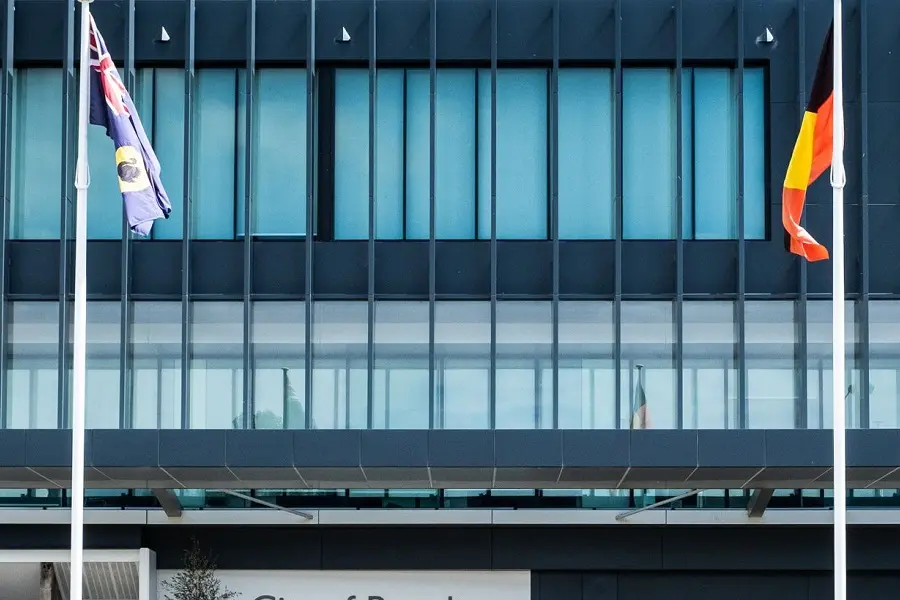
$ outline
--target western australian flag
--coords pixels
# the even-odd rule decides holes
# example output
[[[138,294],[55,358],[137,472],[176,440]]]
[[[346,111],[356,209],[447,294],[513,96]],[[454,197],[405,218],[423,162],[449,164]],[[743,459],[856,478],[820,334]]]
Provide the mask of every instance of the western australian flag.
[[[129,227],[137,234],[148,236],[155,218],[168,218],[171,212],[171,205],[160,179],[160,165],[147,137],[132,100],[121,79],[112,60],[107,47],[91,15],[90,29],[90,123],[105,127],[107,134],[114,142],[118,182],[123,199]]]

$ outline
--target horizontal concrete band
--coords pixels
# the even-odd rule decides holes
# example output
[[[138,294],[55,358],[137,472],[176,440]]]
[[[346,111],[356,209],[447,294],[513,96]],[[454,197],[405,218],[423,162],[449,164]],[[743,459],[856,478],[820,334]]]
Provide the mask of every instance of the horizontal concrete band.
[[[750,517],[744,509],[686,509],[672,510],[652,509],[620,519],[615,518],[623,511],[610,509],[596,510],[572,509],[525,510],[467,509],[427,510],[415,509],[351,509],[303,510],[313,518],[308,520],[291,513],[270,509],[241,509],[187,510],[179,517],[169,517],[160,509],[115,510],[111,509],[86,509],[85,525],[102,525],[269,526],[428,526],[451,525],[484,526],[586,526],[672,525],[733,526],[737,525],[794,526],[833,525],[833,512],[828,509],[770,509],[760,517]],[[66,509],[0,509],[0,525],[70,525],[70,511]],[[848,525],[900,525],[900,510],[882,509],[848,510]]]
[[[431,430],[304,430],[89,430],[86,439],[87,488],[233,488],[341,489],[346,488],[456,489],[625,488],[832,488],[832,436],[829,430],[683,430],[631,431],[609,430]],[[0,430],[0,488],[71,487],[71,432],[67,430]],[[900,488],[900,430],[849,430],[847,436],[848,485],[853,488]]]

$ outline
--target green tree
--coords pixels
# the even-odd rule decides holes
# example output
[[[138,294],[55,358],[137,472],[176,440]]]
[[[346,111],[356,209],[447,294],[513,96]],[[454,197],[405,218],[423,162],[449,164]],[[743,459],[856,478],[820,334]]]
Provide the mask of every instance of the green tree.
[[[225,587],[215,575],[216,564],[212,555],[203,553],[196,539],[191,538],[191,547],[184,552],[183,569],[170,579],[161,583],[165,600],[232,600],[241,594]]]

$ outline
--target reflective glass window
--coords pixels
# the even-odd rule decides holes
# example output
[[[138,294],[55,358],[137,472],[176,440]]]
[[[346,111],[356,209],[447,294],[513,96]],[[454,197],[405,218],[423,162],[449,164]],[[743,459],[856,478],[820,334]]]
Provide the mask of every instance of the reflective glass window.
[[[11,197],[9,234],[12,239],[59,239],[60,225],[62,190],[63,113],[62,94],[62,70],[57,68],[29,68],[16,70],[13,80],[12,117]]]
[[[429,303],[425,301],[408,302],[392,301],[380,301],[375,304],[373,418],[373,429],[427,429],[429,424]]]
[[[616,429],[616,420],[613,307],[612,302],[560,301],[559,306],[559,414],[558,421],[560,429]]]
[[[58,359],[59,345],[59,304],[55,302],[34,302],[18,301],[9,303],[8,318],[8,334],[6,384],[7,388],[6,427],[13,429],[57,429],[59,422],[59,363]]]
[[[794,301],[772,301],[752,300],[745,303],[745,320],[747,379],[747,429],[792,429],[797,426],[799,369],[806,367],[798,364],[798,344]]]
[[[254,367],[253,422],[250,426],[260,429],[302,429],[306,427],[305,376],[305,303],[293,301],[256,301],[252,307],[252,356]]]
[[[734,302],[728,301],[685,301],[683,305],[683,427],[687,429],[731,429],[740,427],[736,352],[737,330]]]
[[[435,303],[435,359],[437,364],[435,402],[435,427],[443,429],[489,429],[491,424],[490,403],[490,329],[491,311],[489,302],[463,301],[441,301]]]
[[[314,321],[312,334],[313,352],[313,396],[311,400],[311,427],[319,429],[364,429],[368,427],[368,371],[367,367],[368,307],[365,301],[320,301],[313,304]]]
[[[621,368],[621,415],[620,428],[627,429],[633,427],[653,429],[669,429],[677,427],[677,406],[673,306],[671,301],[623,301],[621,308],[622,361]],[[642,392],[647,405],[643,422],[639,419],[640,399]]]
[[[502,301],[497,303],[496,354],[496,429],[540,429],[553,427],[553,379],[551,358],[552,340],[551,303],[542,301]]]
[[[137,301],[132,306],[131,348],[133,373],[131,377],[132,429],[165,429],[182,428],[181,404],[182,304],[176,301]]]
[[[207,301],[192,303],[191,338],[189,429],[222,429],[243,428],[243,308],[240,302]]]

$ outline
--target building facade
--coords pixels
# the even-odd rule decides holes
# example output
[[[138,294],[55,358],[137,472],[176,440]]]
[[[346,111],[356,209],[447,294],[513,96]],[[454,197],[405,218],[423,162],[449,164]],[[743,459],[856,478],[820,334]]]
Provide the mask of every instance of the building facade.
[[[111,143],[99,127],[90,133],[91,183],[88,216],[87,426],[88,544],[96,548],[152,548],[162,569],[174,569],[191,534],[219,554],[223,569],[530,570],[532,598],[638,598],[654,595],[773,594],[813,598],[829,594],[831,475],[831,263],[807,263],[784,251],[781,186],[832,12],[829,0],[95,0],[92,11],[153,143],[174,211],[147,239],[133,237],[123,225]],[[0,547],[65,548],[70,455],[77,7],[61,0],[5,0],[1,12],[0,211],[0,485]],[[847,388],[851,593],[859,598],[896,589],[900,475],[900,218],[896,165],[900,157],[900,29],[893,0],[845,1]],[[809,190],[804,227],[830,246],[831,194],[825,177]],[[312,520],[267,510],[219,489],[310,513]],[[632,429],[639,395],[647,397],[646,428]],[[698,489],[664,509],[617,516]]]

